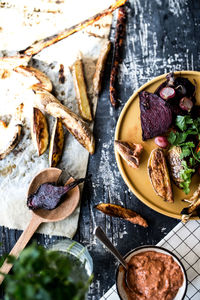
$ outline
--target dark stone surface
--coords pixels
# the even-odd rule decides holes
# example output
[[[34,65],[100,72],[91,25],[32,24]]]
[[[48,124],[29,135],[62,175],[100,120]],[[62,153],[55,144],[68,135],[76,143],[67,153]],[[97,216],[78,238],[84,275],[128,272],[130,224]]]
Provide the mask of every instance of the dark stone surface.
[[[149,80],[161,74],[175,70],[200,70],[200,51],[199,47],[200,33],[200,4],[198,0],[192,1],[172,0],[158,0],[152,1],[144,0],[130,2],[128,6],[128,15],[127,32],[124,47],[123,61],[120,69],[119,80],[119,98],[121,102],[119,109],[115,110],[111,107],[109,100],[109,76],[111,61],[110,55],[106,67],[102,93],[99,100],[95,121],[94,133],[96,141],[96,153],[89,158],[88,174],[92,174],[92,181],[84,186],[79,226],[75,239],[88,247],[94,262],[94,280],[89,293],[88,299],[98,299],[115,283],[115,275],[116,261],[108,251],[94,238],[93,231],[96,225],[101,225],[120,252],[124,254],[134,247],[146,244],[155,244],[160,240],[176,225],[178,221],[155,212],[142,203],[130,192],[122,179],[117,167],[114,156],[113,143],[115,127],[120,113],[127,100],[136,89]],[[106,216],[95,210],[94,206],[100,202],[110,202],[123,205],[140,213],[148,220],[149,227],[145,229],[124,221]],[[2,244],[0,254],[10,251],[22,232],[5,228],[0,228],[0,240]],[[33,237],[41,244],[47,244],[57,237],[50,238],[46,236],[37,234]],[[111,40],[114,36],[114,20],[111,32]]]

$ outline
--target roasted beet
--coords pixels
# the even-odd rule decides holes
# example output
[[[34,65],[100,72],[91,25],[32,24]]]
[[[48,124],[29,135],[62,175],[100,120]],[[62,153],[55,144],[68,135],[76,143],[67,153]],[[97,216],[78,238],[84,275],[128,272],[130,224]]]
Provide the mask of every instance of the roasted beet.
[[[184,97],[190,98],[194,105],[196,101],[194,96],[196,87],[190,82],[187,78],[179,76],[175,78],[173,73],[169,73],[166,77],[167,80],[164,82],[156,89],[155,94],[156,94],[166,100],[165,97],[162,97],[162,92],[167,88],[172,88],[175,90],[175,94],[170,100],[169,96],[167,100],[170,106],[174,118],[178,115],[184,115],[188,113],[188,111],[184,109],[182,109],[181,105],[179,105],[181,99]]]
[[[185,96],[187,92],[185,86],[181,85],[178,85],[176,88],[177,94],[184,96]]]
[[[175,82],[174,73],[172,72],[170,73],[168,73],[166,77],[166,81],[164,82],[159,86],[158,87],[155,91],[155,95],[156,93],[159,97],[160,93],[160,92],[163,88],[168,87],[173,87],[174,89],[174,80]]]
[[[179,100],[184,96],[191,97],[193,97],[195,92],[195,85],[192,84],[187,78],[178,76],[175,79],[173,73],[170,73],[166,76],[167,80],[160,85],[156,90],[155,93],[158,95],[160,95],[161,90],[166,87],[168,87],[173,88],[176,92],[176,99]]]
[[[168,139],[164,136],[160,136],[156,137],[154,141],[156,145],[157,145],[162,148],[167,148],[169,144]]]
[[[41,208],[44,209],[51,210],[57,207],[62,201],[63,196],[72,189],[82,182],[85,181],[85,177],[80,179],[76,180],[64,186],[57,186],[51,183],[45,183],[41,185],[38,189],[35,194],[29,195],[28,199],[27,200],[27,205],[29,208],[33,210]]]
[[[183,77],[176,77],[174,83],[174,84],[176,91],[177,97],[182,98],[183,96],[192,97],[194,96],[195,91],[195,87],[187,78]],[[184,90],[184,95],[183,93]]]
[[[142,135],[143,140],[145,140],[164,134],[169,128],[172,122],[172,113],[167,102],[161,98],[154,94],[144,91],[139,93],[140,101],[140,110],[141,114],[140,115],[141,119]]]
[[[181,109],[186,111],[189,112],[190,112],[193,107],[194,104],[193,103],[191,99],[187,97],[184,97],[180,100],[179,105]]]
[[[158,95],[159,97],[160,95],[160,91],[167,86],[167,82],[166,81],[164,82],[159,86],[158,87],[155,91],[154,93]]]
[[[160,93],[160,97],[165,100],[167,100],[175,97],[175,93],[176,95],[174,88],[170,87],[165,87],[161,89],[159,95]]]
[[[167,86],[174,86],[175,77],[174,76],[174,72],[169,72],[171,73],[167,74],[166,78],[167,80],[166,79]]]

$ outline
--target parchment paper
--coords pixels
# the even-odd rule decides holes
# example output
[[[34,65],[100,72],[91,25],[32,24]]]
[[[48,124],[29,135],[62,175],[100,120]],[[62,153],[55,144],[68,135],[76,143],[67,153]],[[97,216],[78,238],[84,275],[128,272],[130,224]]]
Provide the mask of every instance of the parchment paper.
[[[35,41],[53,34],[63,29],[89,17],[110,5],[113,1],[107,0],[95,1],[91,0],[55,1],[26,0],[14,1],[11,0],[0,3],[0,55],[13,55],[17,51],[25,48]],[[0,163],[0,225],[15,229],[25,229],[31,218],[31,213],[26,206],[26,195],[28,186],[32,178],[42,169],[48,167],[48,149],[42,156],[38,157],[31,139],[30,128],[30,109],[29,92],[21,90],[19,82],[14,82],[4,94],[1,89],[0,110],[0,119],[6,119],[10,117],[9,110],[15,105],[23,99],[27,107],[23,129],[23,136],[17,147],[4,159]],[[78,114],[78,110],[72,78],[69,67],[77,57],[80,50],[82,54],[88,89],[88,93],[93,105],[93,111],[95,115],[97,101],[97,97],[93,97],[92,80],[95,69],[95,64],[103,44],[108,37],[112,18],[112,16],[107,16],[89,28],[51,46],[45,49],[32,59],[30,64],[44,72],[52,80],[53,86],[53,93],[61,102]],[[75,178],[84,177],[86,172],[89,154],[65,129],[65,141],[64,150],[61,162],[58,167],[64,171],[64,176],[67,180],[69,174]],[[40,226],[38,232],[51,235],[57,235],[71,237],[75,234],[77,227],[80,209],[80,205],[71,216],[63,221],[55,223],[44,224]],[[63,64],[64,69],[65,83],[59,83],[59,74],[60,64]],[[51,129],[54,121],[54,117],[48,116],[49,131],[51,134]],[[5,87],[0,84],[2,89]]]

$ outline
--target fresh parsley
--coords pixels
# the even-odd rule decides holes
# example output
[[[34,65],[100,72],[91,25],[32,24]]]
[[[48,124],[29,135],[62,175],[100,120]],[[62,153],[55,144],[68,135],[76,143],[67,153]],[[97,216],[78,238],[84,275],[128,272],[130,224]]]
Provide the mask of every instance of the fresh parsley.
[[[200,150],[198,153],[195,149],[195,145],[192,140],[197,136],[200,141],[200,117],[194,119],[189,115],[183,116],[177,115],[175,123],[179,131],[171,131],[168,137],[168,140],[172,146],[179,146],[181,149],[180,159],[182,160],[182,169],[180,173],[180,177],[183,181],[180,185],[184,190],[187,195],[190,191],[189,186],[190,185],[192,176],[195,172],[195,167],[200,161]]]
[[[180,159],[182,159],[191,155],[191,151],[190,148],[186,147],[188,146],[183,146],[181,150],[182,150],[181,154],[180,155]]]
[[[58,251],[53,251],[47,250],[40,246],[33,244],[22,251],[19,259],[17,261],[14,257],[8,256],[8,260],[15,263],[14,265],[12,274],[5,275],[4,285],[5,289],[5,300],[12,300],[10,299],[21,300],[23,299],[30,300],[84,300],[91,280],[85,272],[83,274],[84,266],[78,259],[72,260],[70,256]]]
[[[190,192],[190,188],[189,188],[191,181],[192,175],[194,174],[195,170],[195,169],[188,167],[187,163],[184,159],[182,162],[183,169],[180,172],[180,178],[184,181],[180,183],[180,185],[184,190],[185,194],[188,194]]]
[[[188,125],[193,124],[193,120],[189,115],[183,116],[178,115],[176,119],[176,122],[175,123],[178,128],[182,131],[186,131],[188,126]]]

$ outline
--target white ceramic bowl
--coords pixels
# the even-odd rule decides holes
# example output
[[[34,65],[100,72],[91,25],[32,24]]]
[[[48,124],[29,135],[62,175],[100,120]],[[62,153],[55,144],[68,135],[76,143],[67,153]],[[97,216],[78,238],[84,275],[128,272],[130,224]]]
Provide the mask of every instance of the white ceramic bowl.
[[[187,277],[186,272],[183,265],[179,259],[170,251],[164,248],[156,246],[142,246],[132,250],[125,255],[124,258],[127,262],[129,261],[131,257],[139,253],[147,251],[154,251],[169,255],[171,255],[176,263],[179,265],[182,271],[183,275],[183,283],[181,287],[180,287],[176,296],[173,300],[183,300],[186,294],[187,288]],[[117,269],[116,278],[116,285],[118,294],[121,300],[128,300],[128,298],[122,284],[123,280],[123,276],[124,272],[120,272],[119,268],[120,264]]]

